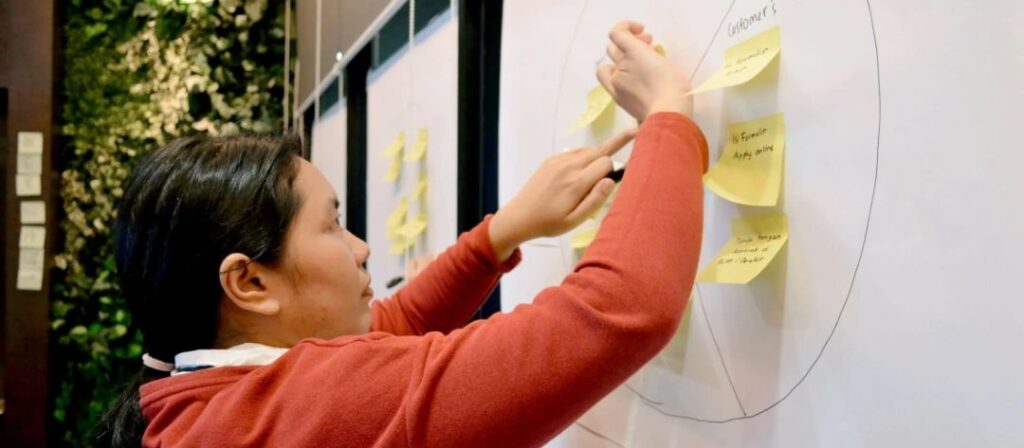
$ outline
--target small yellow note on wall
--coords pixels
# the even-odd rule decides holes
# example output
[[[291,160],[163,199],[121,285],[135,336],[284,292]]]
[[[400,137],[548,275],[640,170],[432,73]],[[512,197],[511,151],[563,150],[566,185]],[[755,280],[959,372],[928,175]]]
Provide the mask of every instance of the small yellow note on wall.
[[[387,158],[395,158],[399,156],[402,152],[404,148],[406,137],[404,131],[400,131],[393,142],[388,146],[382,150],[383,156]]]
[[[396,182],[399,178],[401,173],[402,161],[400,157],[396,157],[391,160],[389,167],[382,180],[385,182],[391,183]]]
[[[597,227],[592,229],[589,229],[578,232],[573,235],[570,244],[572,249],[584,249],[588,247],[596,237],[598,231]]]
[[[410,241],[401,236],[393,240],[391,245],[389,248],[389,253],[393,255],[401,255],[407,251],[412,245]]]
[[[775,206],[778,202],[782,182],[784,163],[785,131],[783,114],[775,114],[754,120],[731,125],[726,136],[728,142],[716,165],[712,167],[704,177],[705,185],[721,197],[738,204],[757,206]]]
[[[591,124],[611,105],[613,101],[611,95],[600,85],[591,90],[588,94],[587,99],[587,109],[574,125],[568,131],[570,134]]]
[[[418,131],[416,140],[405,157],[405,161],[417,161],[422,159],[426,153],[428,145],[429,132],[426,128],[422,128]]]
[[[735,218],[732,222],[732,236],[713,261],[698,274],[697,281],[704,283],[746,284],[758,276],[770,263],[786,244],[789,234],[787,219],[784,214],[772,214],[763,216]]]
[[[781,50],[779,27],[776,26],[743,42],[737,44],[727,49],[722,67],[704,82],[687,94],[690,95],[710,90],[738,85],[748,82],[761,72],[769,63],[777,57]]]
[[[398,231],[405,222],[408,208],[408,199],[404,197],[399,200],[399,201],[395,208],[389,215],[386,221],[387,231],[387,235],[389,239],[394,239],[398,237],[399,233]]]
[[[420,212],[414,218],[408,221],[398,232],[407,240],[414,242],[416,238],[426,230],[429,219],[426,213]]]
[[[415,189],[412,195],[412,199],[418,199],[423,198],[427,190],[428,184],[428,180],[424,174],[423,177],[419,180]]]

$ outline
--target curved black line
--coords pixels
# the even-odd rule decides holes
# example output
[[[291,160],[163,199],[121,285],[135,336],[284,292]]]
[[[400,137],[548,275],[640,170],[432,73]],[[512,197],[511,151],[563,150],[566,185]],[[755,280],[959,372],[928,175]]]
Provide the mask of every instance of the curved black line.
[[[609,442],[617,446],[622,448],[626,448],[624,445],[596,431],[584,425],[578,421],[576,421],[573,423],[586,431],[591,434],[601,439]]]
[[[699,288],[700,287],[694,286],[697,290],[697,298],[700,302],[701,310],[706,325],[710,334],[722,367],[727,377],[728,382],[730,386],[739,407],[743,415],[746,416],[747,414],[737,391],[730,373],[726,364],[718,342],[712,327],[704,304],[702,295]]]
[[[555,100],[554,115],[551,121],[552,124],[556,123],[559,116],[559,104],[558,99],[561,98],[561,94],[565,80],[565,74],[572,49],[572,45],[575,43],[576,37],[586,11],[590,3],[590,0],[586,0],[578,15],[576,24],[574,25],[570,40],[570,46],[564,58],[559,77],[559,83],[556,91]],[[553,151],[558,134],[557,129],[553,124],[552,129],[551,146]],[[564,260],[564,253],[562,255]]]
[[[628,381],[627,383],[623,383],[623,386],[631,391],[635,394],[648,401],[652,404],[659,405],[664,405],[664,403],[659,401],[654,401],[653,399],[645,398],[645,396],[638,391],[632,386],[628,384]]]
[[[634,390],[630,389],[640,398],[642,403],[650,407],[665,416],[705,423],[713,423],[718,424],[754,418],[771,410],[787,399],[806,379],[821,358],[836,332],[841,319],[850,300],[863,259],[870,229],[877,188],[881,139],[882,107],[882,85],[880,75],[880,59],[878,47],[877,33],[873,16],[870,0],[865,0],[868,9],[869,19],[871,25],[876,64],[876,79],[878,95],[878,115],[876,135],[876,154],[874,178],[869,208],[861,247],[848,291],[835,322],[821,349],[801,378],[779,399],[765,408],[753,414],[718,420],[706,419],[668,412],[653,404],[651,400]]]
[[[708,44],[690,76],[691,82],[696,73],[698,72],[715,41],[723,25],[729,16],[737,0],[732,0],[717,28],[714,34]]]

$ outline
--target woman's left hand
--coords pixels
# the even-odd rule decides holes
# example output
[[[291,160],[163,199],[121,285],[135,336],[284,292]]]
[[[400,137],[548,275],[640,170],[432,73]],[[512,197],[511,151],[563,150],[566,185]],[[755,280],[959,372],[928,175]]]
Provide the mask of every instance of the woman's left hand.
[[[412,259],[406,266],[405,277],[406,282],[410,281],[416,277],[432,262],[437,258],[437,254],[431,254]]]
[[[501,208],[490,221],[489,232],[492,246],[499,261],[505,261],[521,243],[539,237],[560,235],[574,228],[596,212],[613,190],[614,181],[605,177],[613,170],[611,156],[636,137],[637,129],[631,129],[612,138],[600,146],[580,148],[549,157],[537,170],[522,189],[506,206]]]

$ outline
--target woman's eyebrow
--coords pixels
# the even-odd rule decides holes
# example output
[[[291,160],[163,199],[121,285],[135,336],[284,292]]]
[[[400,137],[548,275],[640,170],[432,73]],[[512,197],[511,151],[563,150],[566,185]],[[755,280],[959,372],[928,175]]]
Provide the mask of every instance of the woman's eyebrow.
[[[338,210],[340,206],[340,202],[339,201],[336,197],[332,197],[329,201],[329,202],[331,206],[334,210]]]

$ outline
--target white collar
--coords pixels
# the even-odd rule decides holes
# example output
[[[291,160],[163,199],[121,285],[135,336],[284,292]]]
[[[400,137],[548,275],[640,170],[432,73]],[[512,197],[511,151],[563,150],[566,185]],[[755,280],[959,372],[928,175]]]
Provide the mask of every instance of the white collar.
[[[210,367],[253,365],[266,365],[273,362],[286,352],[287,348],[272,347],[256,343],[245,343],[226,349],[206,349],[189,351],[180,353],[175,356],[175,369],[171,374],[172,376],[189,373],[203,368]]]

